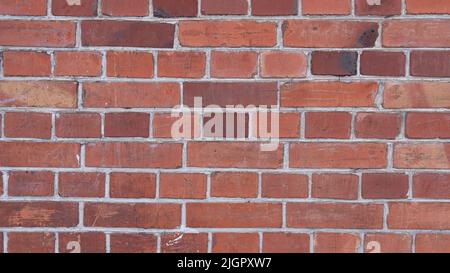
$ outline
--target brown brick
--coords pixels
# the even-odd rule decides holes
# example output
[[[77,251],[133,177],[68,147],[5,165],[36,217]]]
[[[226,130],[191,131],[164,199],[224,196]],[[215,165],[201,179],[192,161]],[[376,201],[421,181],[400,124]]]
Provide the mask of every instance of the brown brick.
[[[362,197],[366,199],[406,199],[408,195],[409,186],[408,177],[407,175],[398,173],[367,173],[362,175]]]
[[[399,52],[391,52],[369,51],[364,51],[361,55],[361,75],[380,76],[389,76],[396,77],[405,76],[406,57],[403,53]]]
[[[298,0],[279,0],[275,1],[269,0],[252,0],[252,15],[257,16],[275,16],[292,15],[296,15],[298,12]]]
[[[343,52],[345,51],[337,52],[316,52],[318,51],[312,53],[312,74],[317,75],[326,75],[343,76],[347,76],[356,75],[357,71],[357,67],[358,55],[356,52]]]
[[[153,4],[154,16],[163,18],[180,17],[196,17],[198,12],[198,4],[197,0],[153,0]]]
[[[124,113],[107,113],[105,116],[105,127],[104,129],[106,137],[144,137],[144,138],[149,136],[150,116],[148,113],[131,113],[128,112]]]
[[[13,196],[54,196],[54,176],[52,172],[41,172],[27,171],[25,172],[9,172],[8,189],[8,195]]]
[[[175,25],[171,24],[136,21],[122,21],[92,20],[88,20],[86,21],[82,21],[81,28],[82,42],[83,46],[106,46],[129,47],[142,47],[165,48],[173,48],[174,39]]]
[[[97,0],[86,0],[80,1],[80,4],[70,5],[70,1],[62,0],[52,0],[52,14],[59,16],[97,16]]]
[[[450,51],[413,51],[411,54],[411,65],[410,72],[412,76],[435,77],[450,77]]]

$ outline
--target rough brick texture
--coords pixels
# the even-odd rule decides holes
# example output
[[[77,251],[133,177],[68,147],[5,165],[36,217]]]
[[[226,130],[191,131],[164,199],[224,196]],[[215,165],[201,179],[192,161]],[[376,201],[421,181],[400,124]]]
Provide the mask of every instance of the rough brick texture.
[[[0,0],[0,252],[164,253],[205,252],[299,253],[450,252],[450,0],[160,0]],[[269,120],[265,122],[265,112],[255,113],[253,106],[268,106]],[[274,131],[279,133],[273,149],[265,149]],[[241,105],[223,117],[216,109]],[[279,123],[269,117],[278,116]]]

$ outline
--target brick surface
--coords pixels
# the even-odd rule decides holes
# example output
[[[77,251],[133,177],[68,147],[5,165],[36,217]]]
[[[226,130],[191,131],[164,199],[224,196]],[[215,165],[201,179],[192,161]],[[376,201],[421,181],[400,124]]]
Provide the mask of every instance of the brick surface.
[[[450,0],[36,0],[30,1],[0,0],[0,252],[121,253],[341,253],[378,253],[449,252],[450,210]]]

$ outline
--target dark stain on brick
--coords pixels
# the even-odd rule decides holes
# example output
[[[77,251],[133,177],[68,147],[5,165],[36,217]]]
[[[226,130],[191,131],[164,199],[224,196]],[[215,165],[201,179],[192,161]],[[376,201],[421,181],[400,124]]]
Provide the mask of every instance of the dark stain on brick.
[[[341,52],[340,57],[340,65],[343,70],[347,72],[348,72],[349,75],[355,75],[357,72],[357,60],[358,56],[356,52]]]
[[[370,28],[363,32],[358,39],[358,43],[364,47],[373,47],[378,37],[378,30],[374,29],[375,28]]]
[[[171,16],[162,10],[158,9],[154,9],[154,17],[163,18],[167,18],[171,17]]]

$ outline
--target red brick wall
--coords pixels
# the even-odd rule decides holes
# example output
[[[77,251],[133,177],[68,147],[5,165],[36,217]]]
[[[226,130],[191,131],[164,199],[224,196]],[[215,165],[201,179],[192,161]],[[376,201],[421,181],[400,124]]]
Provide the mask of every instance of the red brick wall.
[[[450,252],[450,49],[450,2],[439,0],[381,0],[380,6],[368,0],[39,0],[27,1],[1,0],[0,5],[0,252],[374,252]],[[176,118],[170,116],[172,107],[182,104],[193,107],[194,97],[202,97],[206,105],[275,105],[280,114],[280,145],[272,151],[261,151],[262,136],[257,133],[254,112],[245,117],[245,139],[224,140],[210,137],[193,125],[195,139],[172,139],[170,129]],[[205,124],[211,117],[201,113],[191,118]]]

